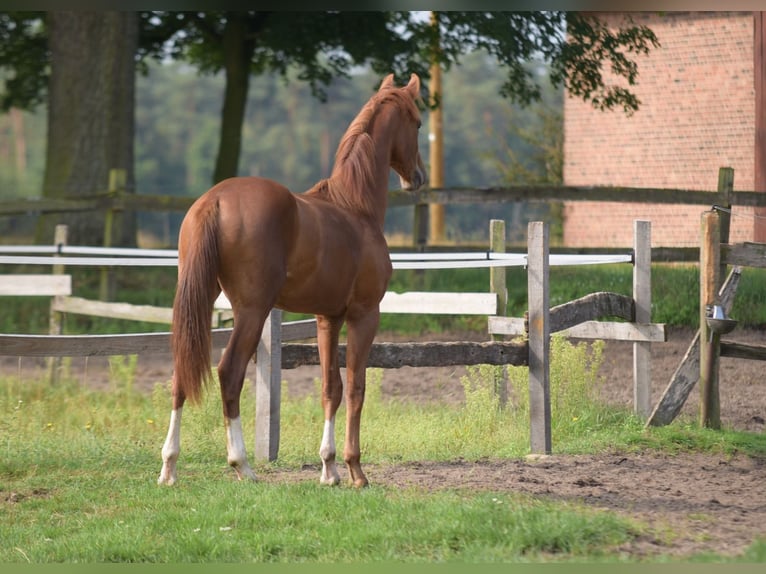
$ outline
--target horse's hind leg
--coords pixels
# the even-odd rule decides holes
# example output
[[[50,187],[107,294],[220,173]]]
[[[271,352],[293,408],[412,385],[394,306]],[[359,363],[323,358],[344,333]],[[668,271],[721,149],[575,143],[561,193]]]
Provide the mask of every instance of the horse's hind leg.
[[[320,358],[322,385],[322,402],[325,419],[321,444],[319,454],[322,461],[322,470],[319,483],[327,485],[337,485],[340,481],[336,461],[335,426],[335,416],[342,399],[342,382],[338,359],[338,339],[343,320],[317,316],[317,339]]]
[[[167,436],[162,449],[162,454],[163,464],[160,475],[158,479],[158,484],[172,485],[177,481],[176,465],[180,452],[180,442],[181,416],[185,398],[182,392],[175,383],[175,374],[173,374],[173,404]]]
[[[257,349],[265,319],[267,315],[240,311],[235,317],[235,326],[229,343],[218,365],[218,371],[222,397],[224,420],[226,431],[227,453],[227,462],[236,472],[239,479],[256,480],[256,475],[248,463],[240,416],[240,398],[247,366]]]

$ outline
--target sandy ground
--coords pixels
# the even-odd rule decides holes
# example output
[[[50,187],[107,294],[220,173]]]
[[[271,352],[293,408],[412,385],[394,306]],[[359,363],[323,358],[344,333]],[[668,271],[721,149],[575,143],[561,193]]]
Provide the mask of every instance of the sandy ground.
[[[560,456],[555,454],[535,460],[464,460],[457,452],[454,461],[405,463],[387,466],[369,465],[365,467],[371,482],[429,489],[458,488],[484,489],[496,492],[521,493],[549,499],[564,500],[614,512],[633,519],[643,526],[642,534],[619,551],[650,558],[660,555],[688,556],[700,552],[740,555],[756,538],[766,539],[766,455],[759,457],[687,454],[669,455],[608,452],[594,456]],[[763,440],[766,454],[766,379],[762,362],[722,358],[720,367],[721,419],[726,427],[751,433]],[[466,372],[463,367],[417,369],[409,367],[385,371],[382,383],[382,397],[424,402],[464,400],[460,377]],[[603,399],[612,405],[632,405],[632,346],[628,343],[611,342],[606,345],[601,373],[604,378]],[[652,405],[656,404],[695,334],[689,330],[670,330],[668,342],[652,344]],[[140,357],[136,384],[147,389],[170,378],[171,362],[167,355]],[[307,366],[282,372],[291,397],[315,392],[318,367]],[[86,384],[105,387],[108,383],[108,368],[103,360],[91,359],[86,363],[74,359],[70,371]],[[309,465],[296,471],[274,471],[261,477],[266,481],[317,480],[320,466]],[[14,371],[26,377],[39,369],[39,361],[4,357],[0,363],[6,373]],[[726,337],[736,341],[766,344],[766,331],[736,331]],[[694,388],[682,411],[682,416],[697,417],[699,388]],[[485,334],[441,335],[442,340],[485,340]],[[382,333],[377,341],[393,340]]]

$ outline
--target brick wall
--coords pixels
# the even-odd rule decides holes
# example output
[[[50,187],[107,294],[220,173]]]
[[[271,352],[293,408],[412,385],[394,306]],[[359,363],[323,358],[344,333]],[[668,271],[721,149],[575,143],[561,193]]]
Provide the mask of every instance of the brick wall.
[[[705,190],[716,190],[719,167],[734,167],[734,189],[754,190],[755,103],[753,49],[754,21],[752,12],[669,12],[663,13],[631,13],[635,23],[649,26],[658,37],[661,47],[638,59],[639,75],[637,85],[631,87],[641,102],[639,111],[629,117],[621,110],[601,112],[581,100],[567,97],[564,104],[564,181],[566,185],[598,185]],[[658,246],[697,246],[699,242],[700,216],[706,206],[628,204],[620,203],[567,202],[564,211],[564,243],[569,246],[631,246],[634,218],[652,221],[652,244]],[[731,227],[730,241],[748,241],[753,239],[752,208],[736,208]],[[615,25],[621,21],[623,13],[601,13],[600,17]]]

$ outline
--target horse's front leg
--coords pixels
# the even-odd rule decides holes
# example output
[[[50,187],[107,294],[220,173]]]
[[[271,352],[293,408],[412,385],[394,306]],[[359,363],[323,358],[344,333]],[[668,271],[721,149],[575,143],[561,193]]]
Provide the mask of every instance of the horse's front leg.
[[[324,414],[324,428],[319,453],[322,463],[322,469],[319,483],[327,485],[337,485],[340,481],[336,461],[335,426],[335,416],[342,399],[342,382],[338,359],[338,342],[340,330],[343,322],[342,318],[331,318],[317,315],[317,340],[320,359],[322,386],[322,403]]]
[[[347,322],[346,385],[346,398],[347,420],[344,457],[349,473],[349,482],[356,487],[364,487],[368,485],[368,481],[361,467],[360,460],[360,431],[361,415],[365,397],[366,379],[366,371],[369,354],[379,323],[379,312],[377,308],[359,317],[349,318]]]

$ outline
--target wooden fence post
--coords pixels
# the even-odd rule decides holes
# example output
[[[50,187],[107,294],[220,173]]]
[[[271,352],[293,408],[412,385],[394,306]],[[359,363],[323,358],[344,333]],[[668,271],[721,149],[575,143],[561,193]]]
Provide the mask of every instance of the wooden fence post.
[[[414,206],[413,227],[413,248],[415,252],[420,253],[425,252],[428,242],[429,224],[430,213],[429,215],[429,204],[425,203],[419,203]],[[412,282],[414,290],[423,290],[424,286],[425,278],[424,270],[415,268],[412,272]]]
[[[112,267],[102,267],[100,271],[100,279],[99,298],[103,301],[109,301],[114,299],[115,291],[114,275]],[[111,169],[109,173],[108,192],[108,196],[113,199],[120,197],[124,190],[127,179],[127,172],[123,169]],[[106,209],[104,227],[103,247],[112,247],[114,234],[115,222],[119,209],[111,206]]]
[[[720,410],[718,380],[718,365],[720,353],[720,337],[710,329],[707,323],[708,310],[718,303],[718,290],[720,266],[720,221],[717,211],[707,211],[702,214],[701,223],[700,272],[700,424],[705,427],[720,428]]]
[[[280,432],[281,376],[281,368],[282,340],[281,333],[282,311],[274,308],[268,316],[264,326],[256,357],[256,380],[255,385],[256,403],[255,426],[255,459],[274,461],[278,455]]]
[[[550,353],[549,292],[549,228],[545,222],[530,222],[528,226],[528,266],[529,364],[530,426],[530,438],[531,452],[535,454],[550,454],[552,450],[551,435],[550,372],[549,357]]]
[[[635,220],[634,225],[634,240],[633,297],[635,305],[635,323],[651,324],[651,222]],[[651,409],[651,342],[633,342],[634,406],[634,412],[645,420],[650,415]]]
[[[63,313],[54,310],[54,305],[51,303],[49,314],[49,335],[58,335],[62,334],[63,328]],[[48,379],[51,384],[55,384],[59,381],[62,364],[62,357],[51,357],[47,359]],[[68,229],[67,225],[59,224],[55,226],[54,235],[54,245],[58,250],[63,246],[67,245],[68,237]],[[53,264],[51,274],[63,274],[65,270],[64,264]],[[53,256],[58,258],[58,252]],[[53,296],[55,300],[59,296]]]
[[[490,267],[490,291],[497,296],[497,308],[495,314],[501,316],[507,316],[507,302],[506,267]],[[490,236],[489,252],[502,253],[506,252],[506,241],[505,220],[491,219],[489,232]],[[507,405],[508,395],[508,386],[507,367],[504,367],[494,382],[495,392],[501,407]],[[493,335],[492,340],[502,340],[503,336]]]

